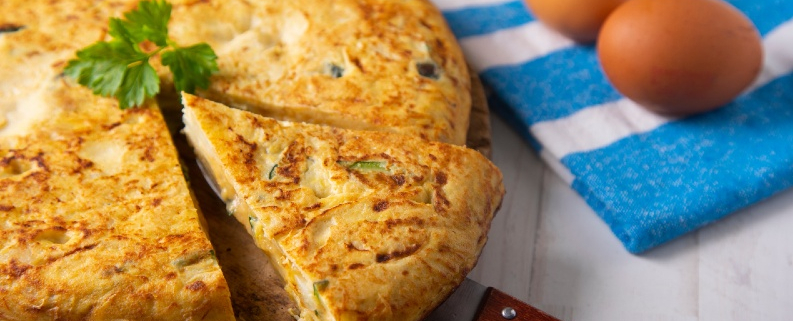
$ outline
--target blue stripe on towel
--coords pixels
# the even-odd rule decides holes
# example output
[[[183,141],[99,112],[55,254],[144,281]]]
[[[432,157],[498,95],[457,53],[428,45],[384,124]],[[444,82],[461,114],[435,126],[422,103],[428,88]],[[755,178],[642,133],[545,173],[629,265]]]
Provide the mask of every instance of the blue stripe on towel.
[[[622,97],[610,84],[600,68],[594,47],[576,46],[557,51],[548,55],[521,64],[495,67],[485,70],[481,75],[484,80],[495,89],[496,93],[514,108],[528,111],[522,119],[530,126],[538,122],[563,118],[585,108],[610,102]],[[753,0],[733,0],[732,2],[747,10],[750,17],[759,22],[760,32],[764,34],[793,17],[793,1],[789,1],[775,8],[763,7],[754,8]]]
[[[726,0],[741,11],[751,20],[752,20],[762,35],[766,34],[785,21],[793,17],[793,1],[785,0],[757,1],[758,0]]]
[[[522,1],[515,1],[493,6],[483,7],[467,8],[459,10],[442,12],[457,38],[461,38],[485,34],[504,29],[515,27],[535,20],[528,12]]]
[[[573,186],[606,222],[630,252],[638,253],[720,218],[733,211],[763,199],[790,186],[793,180],[793,74],[787,74],[715,112],[670,123],[648,133],[632,136],[595,151],[573,154],[561,160],[576,177]]]
[[[488,69],[481,73],[483,80],[493,88],[497,94],[514,108],[523,111],[522,120],[529,125],[542,121],[561,118],[587,107],[619,99],[620,95],[608,82],[599,65],[594,48],[577,46],[558,51],[550,55],[518,65],[496,67]]]

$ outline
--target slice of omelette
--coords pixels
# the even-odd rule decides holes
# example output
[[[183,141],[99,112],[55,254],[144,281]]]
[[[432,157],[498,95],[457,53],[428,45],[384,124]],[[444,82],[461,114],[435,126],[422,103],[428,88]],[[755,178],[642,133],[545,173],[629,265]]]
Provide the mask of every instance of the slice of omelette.
[[[0,91],[0,320],[234,320],[229,291],[202,225],[202,217],[194,205],[167,127],[156,105],[152,103],[137,109],[120,110],[115,100],[97,97],[88,90],[61,76],[62,62],[72,56],[77,49],[101,38],[101,29],[93,30],[89,22],[83,32],[75,20],[62,13],[83,10],[86,15],[96,14],[111,4],[100,3],[93,7],[75,8],[69,1],[58,1],[34,13],[40,18],[31,18],[33,13],[7,6],[0,0]],[[11,23],[26,18],[24,25]]]
[[[278,121],[225,106],[184,93],[184,130],[203,164],[211,172],[232,215],[249,229],[259,247],[267,254],[286,283],[285,289],[297,302],[302,320],[419,320],[446,298],[474,266],[486,240],[491,220],[502,199],[504,190],[500,171],[478,152],[462,147],[391,133],[348,130],[303,123]]]

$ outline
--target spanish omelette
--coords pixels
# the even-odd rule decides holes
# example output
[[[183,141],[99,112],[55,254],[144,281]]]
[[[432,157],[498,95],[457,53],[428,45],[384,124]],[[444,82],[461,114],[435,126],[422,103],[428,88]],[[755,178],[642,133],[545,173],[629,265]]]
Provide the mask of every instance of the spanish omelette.
[[[67,227],[50,232],[49,227],[74,223],[63,218],[87,221],[91,214],[110,217],[130,214],[107,204],[122,204],[123,191],[157,194],[163,190],[147,190],[151,179],[179,185],[172,172],[159,170],[173,164],[175,155],[150,153],[171,149],[156,105],[150,101],[141,111],[111,112],[116,105],[110,100],[97,98],[57,74],[78,48],[105,38],[107,20],[133,8],[138,1],[43,1],[0,0],[0,55],[7,60],[0,67],[0,134],[4,179],[11,181],[1,198],[0,210],[7,209],[6,226],[13,230],[2,236],[7,250],[4,271],[15,289],[4,291],[6,313],[1,316],[14,319],[152,317],[195,319],[204,311],[206,318],[229,318],[228,293],[204,236],[195,233],[190,203],[174,197],[171,208],[184,208],[176,217],[187,219],[184,229],[193,235],[183,251],[201,249],[187,257],[186,262],[206,269],[203,294],[183,297],[178,286],[157,294],[129,290],[138,285],[130,285],[125,291],[144,297],[141,303],[119,304],[120,296],[102,297],[102,291],[122,291],[99,285],[90,295],[68,293],[73,285],[86,292],[94,281],[92,257],[105,248],[81,243],[94,236],[135,233],[121,230],[111,218],[107,231],[76,234]],[[213,77],[213,86],[199,94],[282,119],[311,121],[342,127],[395,132],[459,144],[464,143],[470,105],[470,82],[459,48],[438,11],[426,1],[258,1],[174,1],[171,33],[178,43],[209,42],[219,53],[221,73]],[[88,196],[97,195],[105,202],[101,211],[67,215],[62,211],[79,210],[63,205],[37,204],[39,198],[57,195],[53,186],[84,182],[80,174],[95,179],[128,175],[145,178],[127,185],[97,184],[72,189],[82,196],[71,203],[88,208],[96,208]],[[23,248],[32,239],[56,252],[36,252],[38,262],[59,262],[50,269],[60,271],[72,268],[73,272],[62,272],[63,283],[46,281],[54,287],[42,290],[62,293],[26,306],[44,292],[35,292],[36,272],[51,273],[47,268],[9,260],[29,254],[11,251],[13,247]],[[44,216],[47,208],[58,208],[52,222],[46,220],[38,229],[10,220],[24,204],[26,212]],[[146,212],[130,225],[158,222],[177,227],[179,223],[147,220],[150,210],[141,205],[125,208]],[[134,163],[132,155],[143,152],[142,162],[154,157],[154,168]],[[31,193],[40,188],[30,205],[17,199],[18,193]],[[173,253],[157,256],[147,252],[145,260],[160,262]],[[145,244],[150,238],[119,242],[119,249],[136,242]],[[30,177],[46,174],[47,183],[34,184]],[[15,302],[16,291],[27,291],[28,299]],[[170,78],[161,66],[157,66],[166,87]],[[94,248],[75,247],[60,253],[54,249],[79,244]],[[80,263],[54,258],[61,253]],[[32,281],[11,280],[18,274]],[[180,187],[170,191],[180,195],[186,192]],[[35,151],[48,155],[39,162]],[[182,262],[186,260],[181,255],[170,263]],[[179,251],[180,244],[164,251]]]
[[[399,134],[350,130],[296,122],[280,121],[227,107],[189,94],[183,94],[185,132],[197,155],[219,186],[229,212],[244,225],[285,281],[285,288],[301,309],[299,316],[302,320],[419,320],[445,299],[473,267],[485,243],[492,218],[504,194],[501,172],[481,154],[466,148]]]

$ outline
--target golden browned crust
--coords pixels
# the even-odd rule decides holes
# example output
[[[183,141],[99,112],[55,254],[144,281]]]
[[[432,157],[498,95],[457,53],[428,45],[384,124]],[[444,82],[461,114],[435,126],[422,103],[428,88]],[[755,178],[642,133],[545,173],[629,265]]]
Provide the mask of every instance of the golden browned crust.
[[[465,143],[471,105],[471,83],[461,50],[439,11],[426,0],[393,1],[389,0],[343,0],[329,1],[307,0],[208,0],[173,0],[172,18],[169,28],[172,37],[181,45],[207,41],[218,54],[220,72],[212,78],[211,87],[199,95],[233,106],[280,119],[305,121],[345,128],[396,132],[461,145]],[[37,25],[51,48],[75,47],[75,43],[87,44],[105,37],[108,18],[134,8],[138,0],[99,1],[83,0],[59,1],[33,0],[1,0],[2,8],[14,8],[0,13],[6,23],[20,25]],[[64,52],[52,62],[62,64],[73,56],[73,52]],[[157,65],[166,86],[170,86],[170,75]]]
[[[175,159],[158,111],[152,104],[138,111],[117,112],[115,102],[90,96],[89,91],[58,75],[77,49],[106,37],[107,20],[133,8],[138,0],[100,1],[0,0],[0,113],[0,149],[3,165],[0,181],[13,181],[0,190],[0,215],[3,219],[2,240],[11,242],[0,251],[0,319],[151,318],[192,319],[229,318],[228,294],[217,266],[204,255],[211,246],[195,229],[196,214],[180,179],[173,175]],[[470,84],[459,48],[437,10],[426,1],[336,1],[331,9],[326,1],[174,1],[173,37],[180,43],[208,42],[219,52],[221,73],[214,78],[213,87],[201,94],[286,119],[308,120],[342,127],[399,132],[424,138],[463,144],[468,123]],[[191,272],[206,270],[200,283],[184,281],[183,269],[172,267],[187,262]],[[154,281],[156,274],[146,275],[154,266],[165,266],[162,271],[179,270],[175,277],[163,271],[166,281]],[[127,270],[127,248],[138,255],[140,270]],[[161,194],[167,185],[171,196],[158,201],[144,197]],[[150,231],[132,218],[162,225]],[[166,246],[174,235],[184,235],[184,241]],[[145,236],[117,239],[114,233]],[[73,202],[52,195],[79,196]],[[125,160],[108,158],[121,150]],[[97,277],[99,262],[106,262],[102,275]],[[168,77],[160,66],[156,66],[168,86]],[[121,270],[108,280],[102,278],[117,269]],[[34,255],[27,252],[25,246],[36,246]],[[36,202],[23,202],[19,195],[25,195]],[[27,178],[44,176],[44,183]],[[100,222],[96,216],[113,218]]]
[[[461,145],[465,143],[471,105],[471,83],[461,50],[439,11],[426,0],[342,0],[330,1],[308,0],[173,0],[172,18],[169,27],[172,37],[181,45],[207,41],[219,55],[220,73],[213,77],[211,88],[198,94],[226,104],[280,119],[305,121],[345,128],[396,132]],[[36,25],[49,48],[78,47],[106,37],[107,20],[135,7],[137,0],[96,1],[0,0],[1,8],[15,8],[1,12],[2,22],[19,26]],[[73,52],[63,52],[51,62],[61,65],[73,56]],[[161,66],[156,66],[168,87],[170,76]]]
[[[75,50],[101,38],[102,29],[88,18],[85,22],[70,15],[92,16],[101,15],[114,5],[109,2],[98,2],[92,6],[74,7],[75,3],[62,1],[32,3],[0,0],[0,25],[18,25],[20,30],[0,34],[0,244],[0,320],[107,320],[112,319],[233,320],[228,287],[212,254],[212,247],[201,227],[201,218],[192,201],[167,128],[155,104],[121,112],[114,100],[96,97],[88,90],[60,76],[63,61],[74,55]]]
[[[301,123],[282,122],[236,110],[190,95],[184,95],[186,132],[201,158],[210,164],[218,181],[230,184],[233,190],[225,196],[239,221],[250,228],[258,245],[270,256],[285,279],[287,291],[297,299],[302,309],[301,318],[312,320],[326,312],[333,316],[320,318],[324,320],[417,320],[437,305],[459,284],[474,265],[486,239],[492,217],[501,201],[504,191],[499,170],[482,155],[466,148],[395,134],[347,130]],[[385,170],[356,169],[354,163],[362,161],[380,161]],[[312,285],[317,285],[318,302],[310,302]]]
[[[213,78],[211,88],[199,95],[230,105],[279,119],[304,121],[346,128],[397,132],[462,145],[465,141],[471,104],[470,97],[471,86],[464,58],[454,37],[439,11],[426,0],[395,1],[391,0],[338,0],[334,1],[296,0],[238,1],[206,1],[185,5],[175,5],[171,32],[178,41],[190,42],[207,41],[218,51],[220,73]]]

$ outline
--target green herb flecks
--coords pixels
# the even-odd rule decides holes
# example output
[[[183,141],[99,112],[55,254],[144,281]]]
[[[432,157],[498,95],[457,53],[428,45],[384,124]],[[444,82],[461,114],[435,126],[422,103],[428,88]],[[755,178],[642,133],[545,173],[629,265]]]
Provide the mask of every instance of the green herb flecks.
[[[191,252],[181,256],[172,261],[173,265],[180,268],[195,264],[202,260],[207,256],[206,252],[200,251],[194,251],[196,252]],[[211,251],[210,254],[214,254]]]
[[[344,69],[340,66],[330,63],[332,64],[326,64],[326,71],[331,77],[336,78],[340,78],[342,77],[344,73]]]
[[[440,75],[440,69],[434,62],[430,61],[426,61],[424,62],[420,62],[416,64],[417,71],[423,77],[435,80],[439,79]]]
[[[249,224],[252,232],[253,230],[254,232],[254,223],[257,222],[258,222],[258,218],[251,216],[249,216]]]
[[[146,98],[154,97],[159,91],[159,77],[148,60],[160,54],[162,64],[169,68],[174,77],[174,84],[177,90],[192,93],[197,88],[207,88],[209,84],[209,77],[218,70],[215,52],[205,43],[181,47],[168,37],[168,26],[172,6],[163,0],[139,1],[138,8],[124,14],[124,19],[111,18],[109,24],[110,41],[100,41],[78,51],[76,59],[70,60],[64,70],[64,74],[74,79],[82,85],[92,89],[95,94],[110,97],[115,97],[122,109],[141,105]],[[157,48],[146,50],[140,44],[147,43],[153,44]]]
[[[329,284],[329,280],[320,280],[322,281],[317,281],[313,283],[313,285],[314,295],[318,301],[318,302],[322,302],[319,293],[320,291],[324,291],[328,286]]]
[[[209,250],[210,257],[214,260],[216,261],[217,259],[215,251],[211,249],[212,250]]]
[[[180,167],[182,171],[184,177],[187,183],[189,184],[191,180],[189,173],[189,170],[181,157],[179,157],[179,161]]]
[[[275,171],[278,166],[278,164],[275,164],[271,169],[269,172],[268,177],[268,179],[272,180],[274,177],[276,173]]]
[[[386,162],[382,161],[370,161],[357,161],[353,162],[345,161],[338,161],[337,163],[342,166],[355,170],[363,170],[382,171],[386,171]]]
[[[0,34],[6,33],[10,33],[18,31],[24,28],[24,26],[14,24],[6,23],[4,24],[0,24]]]
[[[233,216],[235,213],[238,205],[237,200],[238,199],[233,199],[231,202],[227,203],[226,208],[228,216]]]

